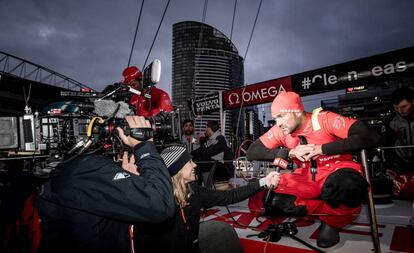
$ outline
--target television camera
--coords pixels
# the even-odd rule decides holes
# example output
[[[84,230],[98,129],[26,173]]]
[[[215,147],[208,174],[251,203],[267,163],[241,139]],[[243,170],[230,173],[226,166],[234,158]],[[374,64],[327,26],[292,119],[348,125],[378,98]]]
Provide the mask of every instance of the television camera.
[[[121,127],[128,132],[128,125],[123,118],[128,115],[135,115],[134,108],[127,103],[132,94],[144,95],[147,99],[151,97],[123,83],[115,83],[110,91],[100,93],[88,90],[76,91],[62,91],[61,96],[63,101],[47,105],[39,112],[32,112],[30,107],[26,105],[24,115],[18,117],[14,116],[0,117],[0,160],[15,159],[28,159],[37,160],[37,166],[48,167],[55,162],[59,162],[74,155],[86,154],[98,151],[107,156],[118,156],[124,148],[122,142],[117,134],[116,127]],[[152,128],[151,135],[153,135],[155,144],[161,146],[178,141],[181,136],[181,126],[179,109],[168,112],[162,112],[149,118]],[[149,88],[157,83],[160,78],[161,65],[159,60],[154,60],[143,72],[143,88]]]

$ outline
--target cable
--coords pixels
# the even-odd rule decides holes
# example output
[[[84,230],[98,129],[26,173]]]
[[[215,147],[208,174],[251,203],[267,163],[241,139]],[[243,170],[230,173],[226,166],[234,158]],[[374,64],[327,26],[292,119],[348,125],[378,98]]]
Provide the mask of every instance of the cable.
[[[91,138],[94,124],[97,119],[99,124],[102,124],[106,121],[103,118],[99,117],[94,117],[90,122],[87,128],[87,137],[90,138]]]
[[[233,13],[232,23],[231,27],[230,40],[231,42],[232,38],[234,24],[235,14],[236,12],[237,0],[235,0],[234,8]]]
[[[205,0],[203,11],[202,21],[204,24],[205,21],[207,9],[208,4],[208,0]]]
[[[138,29],[140,22],[140,20],[142,12],[143,7],[145,0],[142,0],[142,3],[140,9],[139,16],[138,18],[136,27],[133,41],[130,53],[127,67],[131,66],[130,65],[131,59],[133,52],[136,39]]]
[[[260,227],[261,223],[258,224],[260,225],[254,226],[245,225],[240,223],[234,219],[233,215],[231,215],[231,211],[229,209],[227,204],[225,207],[229,215],[229,216],[236,225],[247,228],[256,228]]]
[[[246,59],[248,50],[252,39],[255,28],[257,21],[260,11],[262,3],[263,0],[260,0],[259,6],[257,11],[254,23],[251,34],[249,40],[245,53],[244,58],[245,61]]]
[[[29,87],[28,95],[26,97],[25,87],[23,87],[23,91],[24,95],[25,105],[28,106],[28,103],[30,99],[31,93],[32,82],[31,84],[30,82]]]
[[[156,33],[152,43],[149,51],[143,66],[142,69],[144,69],[146,65],[148,59],[151,52],[156,39],[161,26],[167,10],[170,2],[170,0],[168,0],[167,4],[165,8],[160,22]]]
[[[254,230],[255,229],[256,229],[261,226],[263,222],[259,222],[259,225],[255,226],[250,226],[242,224],[235,220],[233,216],[231,215],[231,211],[229,209],[227,205],[225,205],[226,208],[229,215],[229,216],[233,222],[237,225],[241,227],[250,228]],[[205,212],[207,210],[206,208]],[[224,219],[227,220],[229,219]],[[217,217],[219,217],[218,215]],[[257,220],[257,217],[256,218]]]
[[[196,75],[196,71],[198,64],[198,60],[196,57],[198,57],[202,42],[203,38],[204,24],[206,17],[207,10],[208,4],[208,0],[205,0],[204,3],[203,11],[202,16],[202,23],[200,26],[200,31],[195,54],[195,62],[194,67],[192,85],[192,97],[195,97],[195,91]],[[201,116],[201,120],[200,124],[203,125],[203,111],[202,114],[198,115],[194,115],[197,116],[194,118]]]
[[[252,38],[255,28],[257,22],[261,7],[262,3],[262,0],[260,0],[259,6],[257,11],[254,23],[250,36],[249,40],[245,53],[243,60],[245,62],[247,55],[248,49],[249,49]],[[239,127],[238,127],[240,123],[241,115],[244,102],[244,100],[242,97],[237,123],[236,134],[236,138],[238,138]],[[245,82],[243,89],[241,93],[243,98],[243,95],[247,86]],[[241,76],[241,73],[240,74]]]
[[[270,237],[270,235],[269,235],[266,240],[266,242],[264,248],[263,253],[266,253],[267,252],[267,248],[269,243]]]

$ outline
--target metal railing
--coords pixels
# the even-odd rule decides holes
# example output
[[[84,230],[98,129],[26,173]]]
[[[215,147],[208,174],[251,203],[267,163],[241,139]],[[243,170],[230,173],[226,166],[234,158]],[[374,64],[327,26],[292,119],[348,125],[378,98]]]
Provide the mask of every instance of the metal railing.
[[[79,82],[75,80],[50,69],[29,61],[12,55],[4,52],[0,50],[0,73],[3,73],[21,78],[55,86],[72,90],[83,88],[94,90],[86,85]]]

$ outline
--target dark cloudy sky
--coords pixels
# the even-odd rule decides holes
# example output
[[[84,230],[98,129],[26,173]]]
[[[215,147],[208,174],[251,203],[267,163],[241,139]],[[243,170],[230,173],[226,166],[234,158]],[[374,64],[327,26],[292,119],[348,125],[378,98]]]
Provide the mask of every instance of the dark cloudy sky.
[[[414,0],[264,0],[245,63],[245,80],[249,84],[276,78],[414,45]],[[0,0],[0,50],[42,65],[99,90],[108,84],[122,80],[121,72],[127,64],[141,1],[135,0]],[[170,92],[172,41],[172,25],[177,22],[189,20],[201,21],[203,10],[204,0],[171,0],[170,5],[150,57],[151,60],[157,58],[161,60],[163,69],[160,87]],[[143,65],[163,12],[167,0],[146,0],[131,64],[141,67]],[[260,0],[238,0],[233,36],[233,40],[241,56],[244,56],[258,6]],[[205,21],[230,37],[234,0],[209,0]]]

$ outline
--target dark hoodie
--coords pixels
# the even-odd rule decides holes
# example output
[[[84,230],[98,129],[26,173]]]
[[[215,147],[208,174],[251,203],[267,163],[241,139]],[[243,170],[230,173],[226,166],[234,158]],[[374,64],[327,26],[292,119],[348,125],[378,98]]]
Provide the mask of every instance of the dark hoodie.
[[[139,177],[124,170],[108,158],[98,155],[81,156],[57,168],[56,173],[43,187],[40,194],[38,205],[42,228],[42,238],[39,252],[86,252],[90,253],[97,252],[130,252],[131,248],[129,232],[129,224],[146,221],[161,222],[171,217],[174,212],[174,201],[172,190],[171,178],[163,161],[156,150],[155,146],[150,142],[145,142],[137,145],[134,150],[138,168],[142,169]]]

